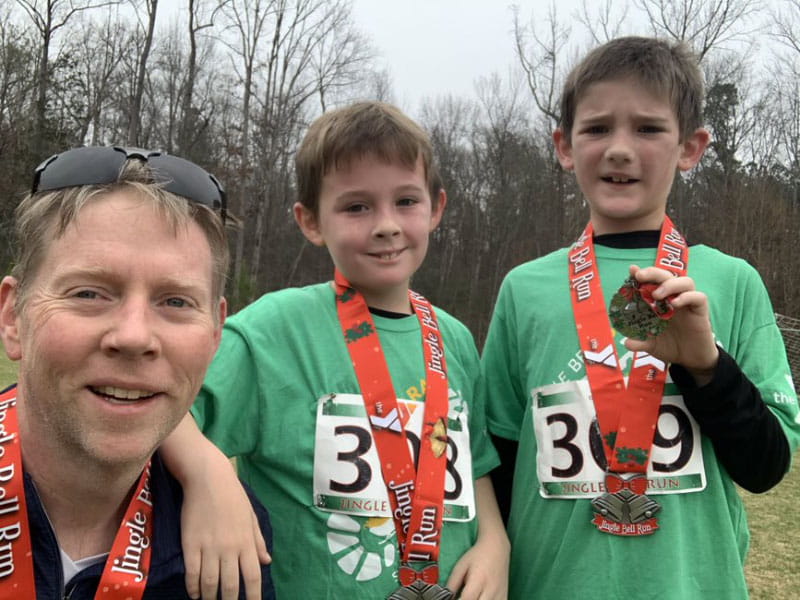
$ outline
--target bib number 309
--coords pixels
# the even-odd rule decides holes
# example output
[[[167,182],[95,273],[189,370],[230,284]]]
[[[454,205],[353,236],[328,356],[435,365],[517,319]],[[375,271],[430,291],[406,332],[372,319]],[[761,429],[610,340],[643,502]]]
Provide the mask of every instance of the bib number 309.
[[[593,405],[584,382],[569,382],[540,388],[533,392],[533,421],[537,444],[537,473],[541,484],[540,493],[546,497],[594,497],[603,492],[604,473],[607,466]],[[698,426],[690,416],[680,396],[664,396],[661,406],[648,468],[649,494],[679,493],[699,490],[705,488],[705,474]]]

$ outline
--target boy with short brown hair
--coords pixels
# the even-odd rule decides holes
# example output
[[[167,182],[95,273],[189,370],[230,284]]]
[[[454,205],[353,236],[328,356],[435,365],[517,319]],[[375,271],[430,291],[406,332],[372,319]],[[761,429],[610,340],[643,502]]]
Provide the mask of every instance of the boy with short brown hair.
[[[448,598],[458,592],[462,598],[502,598],[506,597],[508,544],[487,474],[498,462],[485,429],[483,406],[474,401],[479,356],[466,326],[409,290],[410,280],[425,258],[430,232],[439,224],[446,202],[425,131],[391,105],[367,101],[327,113],[312,124],[297,154],[299,199],[292,210],[303,233],[313,244],[328,248],[335,266],[335,281],[269,293],[226,321],[222,343],[192,411],[200,427],[228,456],[237,456],[240,474],[273,511],[275,548],[273,575],[278,596],[288,598]]]
[[[498,445],[506,475],[495,480],[500,498],[514,473],[509,525],[512,548],[510,598],[746,598],[747,590],[742,568],[749,539],[743,506],[733,482],[753,491],[768,490],[783,477],[800,436],[797,401],[780,335],[765,288],[754,268],[705,245],[689,246],[666,215],[667,198],[676,172],[690,170],[700,159],[710,136],[701,126],[702,80],[695,60],[684,46],[647,38],[620,38],[595,49],[570,73],[562,97],[562,119],[553,137],[561,166],[574,172],[590,209],[590,221],[577,243],[513,269],[502,284],[482,358],[489,427]]]

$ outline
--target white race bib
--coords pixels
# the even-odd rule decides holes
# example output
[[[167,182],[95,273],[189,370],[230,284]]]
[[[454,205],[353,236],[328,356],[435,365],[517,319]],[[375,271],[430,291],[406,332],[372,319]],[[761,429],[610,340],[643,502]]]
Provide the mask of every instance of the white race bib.
[[[547,498],[593,498],[605,492],[604,477],[605,457],[588,382],[581,380],[549,385],[532,390],[532,417],[537,444],[537,473],[540,483],[540,494]],[[699,427],[688,411],[675,385],[667,383],[665,389],[647,471],[648,483],[647,495],[693,492],[705,489],[706,481]]]
[[[323,510],[370,517],[391,517],[391,510],[376,448],[361,394],[328,394],[318,399],[314,459],[314,491],[315,505]],[[444,505],[444,521],[470,521],[475,515],[473,479],[468,423],[467,405],[451,391],[448,419],[448,442]],[[398,398],[398,407],[415,464],[418,458],[419,441],[423,423],[424,403]]]

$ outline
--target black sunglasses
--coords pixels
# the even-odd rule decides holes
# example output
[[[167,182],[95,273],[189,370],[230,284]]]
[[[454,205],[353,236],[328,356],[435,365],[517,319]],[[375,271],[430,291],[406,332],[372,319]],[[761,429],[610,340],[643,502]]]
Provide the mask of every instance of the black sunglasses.
[[[116,182],[126,159],[139,159],[150,167],[155,182],[163,185],[166,190],[194,202],[219,211],[224,223],[226,216],[226,198],[223,186],[214,176],[190,161],[161,152],[127,147],[96,146],[76,148],[52,156],[36,167],[32,188],[32,193],[85,185],[106,184]]]

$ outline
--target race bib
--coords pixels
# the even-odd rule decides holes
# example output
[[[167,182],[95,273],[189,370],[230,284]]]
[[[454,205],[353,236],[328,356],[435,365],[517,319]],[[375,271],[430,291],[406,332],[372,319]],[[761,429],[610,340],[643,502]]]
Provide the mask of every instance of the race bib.
[[[604,477],[606,461],[587,380],[580,380],[550,385],[532,390],[532,417],[537,444],[537,473],[540,483],[540,494],[547,498],[593,498],[605,492]],[[648,483],[647,495],[695,492],[705,488],[706,482],[699,427],[689,413],[675,384],[666,383],[647,471]]]
[[[314,491],[315,505],[322,510],[369,517],[391,517],[390,506],[378,456],[361,395],[353,394],[328,394],[318,400],[315,439],[314,464]],[[447,463],[445,480],[444,519],[448,521],[469,521],[475,516],[475,507],[467,405],[451,389],[449,402]],[[399,418],[404,427],[411,452],[416,465],[424,414],[424,403],[398,398]]]

